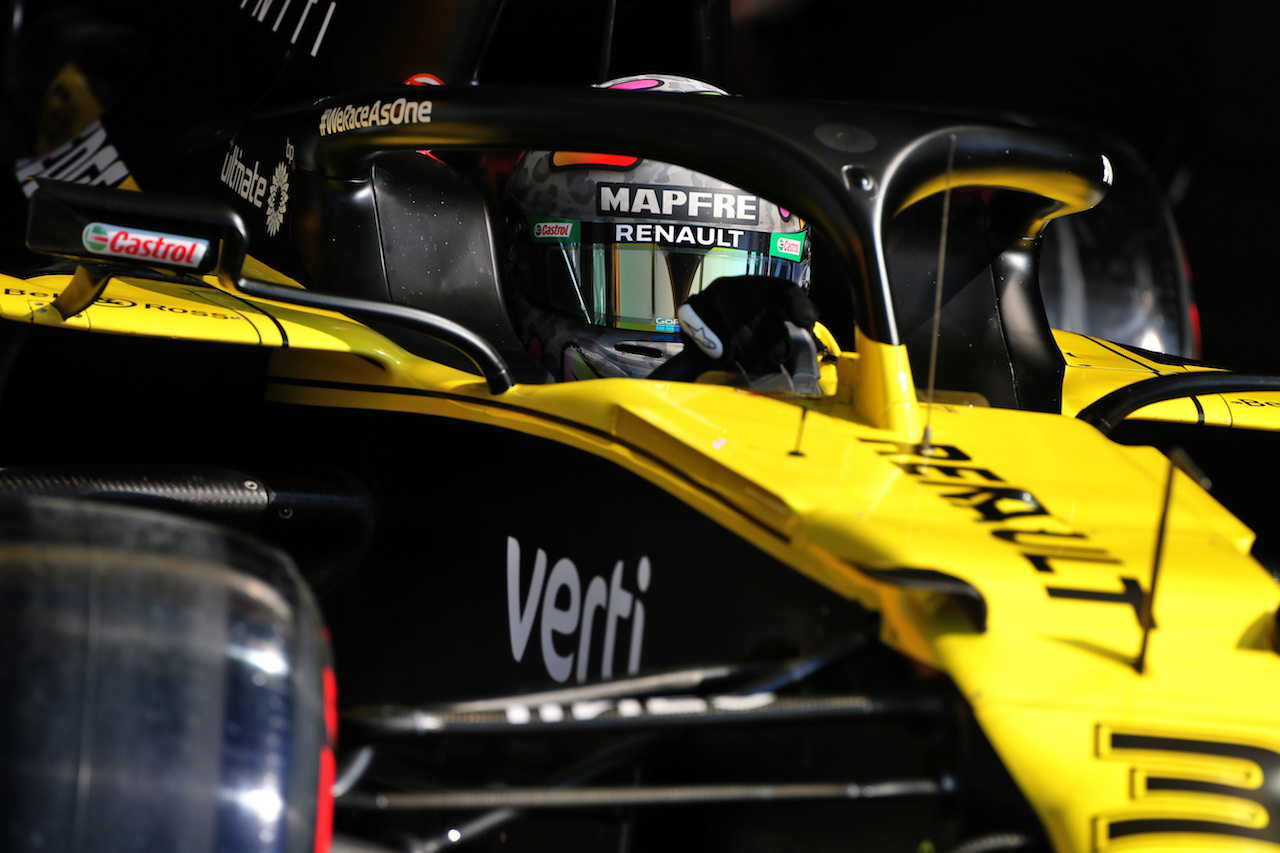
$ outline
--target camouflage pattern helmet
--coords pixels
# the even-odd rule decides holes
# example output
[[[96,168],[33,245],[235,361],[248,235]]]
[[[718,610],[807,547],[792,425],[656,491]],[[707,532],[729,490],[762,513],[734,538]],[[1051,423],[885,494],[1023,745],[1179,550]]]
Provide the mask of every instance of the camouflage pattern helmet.
[[[634,156],[564,151],[528,151],[514,168],[505,191],[513,242],[514,314],[530,349],[560,379],[594,376],[644,376],[681,347],[676,308],[719,278],[751,274],[773,275],[807,288],[809,251],[806,222],[778,205],[711,176],[681,166]],[[692,78],[652,74],[613,79],[600,88],[726,97],[725,91]]]

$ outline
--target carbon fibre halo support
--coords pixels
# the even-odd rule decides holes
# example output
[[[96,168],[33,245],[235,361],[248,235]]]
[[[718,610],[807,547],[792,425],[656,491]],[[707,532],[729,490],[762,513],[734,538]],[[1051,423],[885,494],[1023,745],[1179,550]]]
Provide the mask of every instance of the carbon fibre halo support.
[[[1112,180],[1110,162],[1090,145],[1017,126],[966,124],[910,112],[828,104],[820,111],[796,102],[714,98],[649,98],[608,90],[565,90],[530,99],[522,87],[444,87],[432,87],[430,100],[413,103],[413,118],[405,118],[406,100],[404,89],[371,89],[264,116],[263,127],[305,134],[297,142],[298,168],[335,178],[360,179],[367,175],[372,157],[393,150],[472,148],[558,148],[625,154],[640,148],[650,157],[684,165],[786,203],[829,236],[838,256],[855,281],[862,281],[860,320],[870,338],[890,345],[900,344],[884,261],[883,232],[887,223],[909,205],[939,190],[952,135],[956,140],[955,186],[993,186],[1035,195],[1040,201],[1032,207],[1021,206],[1007,225],[1033,238],[1051,218],[1091,208],[1103,198]],[[817,132],[832,123],[880,128],[873,145],[858,153],[824,144]],[[395,104],[395,119],[382,121],[384,108]]]

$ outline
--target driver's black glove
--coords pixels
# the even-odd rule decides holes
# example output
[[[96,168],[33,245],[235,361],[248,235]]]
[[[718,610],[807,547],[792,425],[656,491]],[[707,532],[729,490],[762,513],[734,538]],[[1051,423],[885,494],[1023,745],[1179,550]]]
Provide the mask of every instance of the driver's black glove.
[[[786,323],[811,331],[819,314],[803,289],[788,280],[766,276],[738,276],[719,279],[703,291],[690,297],[677,311],[686,351],[695,346],[707,360],[705,369],[717,369],[743,373],[749,376],[775,371],[780,366],[789,364],[793,356],[793,341]]]

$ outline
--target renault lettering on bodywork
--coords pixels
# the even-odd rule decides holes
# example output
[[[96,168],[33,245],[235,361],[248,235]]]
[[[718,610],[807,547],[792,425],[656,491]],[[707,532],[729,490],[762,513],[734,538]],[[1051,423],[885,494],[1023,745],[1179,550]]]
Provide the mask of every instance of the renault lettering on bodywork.
[[[209,247],[208,240],[189,238],[178,235],[127,228],[94,221],[82,231],[82,242],[85,249],[94,254],[112,257],[120,257],[195,268],[200,265]]]

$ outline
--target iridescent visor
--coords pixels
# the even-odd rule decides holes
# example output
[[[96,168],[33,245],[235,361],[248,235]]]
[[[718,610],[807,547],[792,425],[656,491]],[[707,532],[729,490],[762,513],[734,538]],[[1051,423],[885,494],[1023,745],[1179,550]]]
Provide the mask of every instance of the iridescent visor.
[[[541,220],[530,217],[530,231],[536,243],[546,244],[545,259],[551,306],[592,324],[659,333],[678,333],[676,307],[720,278],[747,275],[771,275],[802,283],[806,253],[805,232],[775,234],[723,227],[646,223],[611,223]]]

